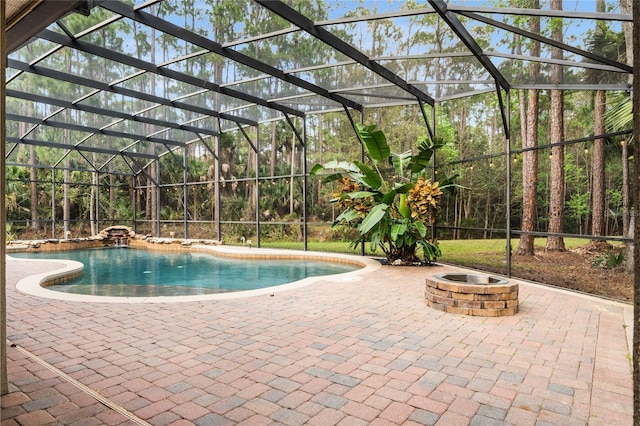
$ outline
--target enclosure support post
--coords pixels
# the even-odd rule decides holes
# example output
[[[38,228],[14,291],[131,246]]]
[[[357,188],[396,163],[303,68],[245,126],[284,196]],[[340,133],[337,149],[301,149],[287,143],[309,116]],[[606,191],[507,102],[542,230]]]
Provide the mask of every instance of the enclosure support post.
[[[259,123],[256,126],[255,157],[256,181],[255,201],[256,205],[256,231],[257,233],[256,238],[256,242],[258,249],[261,245],[261,237],[260,214],[260,207],[259,202],[260,198],[259,171],[259,163],[260,165],[259,156]]]
[[[188,229],[188,197],[187,188],[188,190],[187,182],[188,178],[187,167],[187,146],[185,145],[183,149],[183,194],[184,216],[184,238],[187,239],[189,238]]]
[[[216,223],[217,235],[219,241],[223,241],[223,237],[221,229],[221,216],[220,212],[221,206],[220,179],[221,175],[220,152],[220,135],[217,135],[215,141],[215,152],[214,159],[215,163],[214,172],[215,173],[214,190],[216,196],[214,209],[215,209],[214,219]]]
[[[634,240],[633,244],[634,250],[634,297],[633,312],[634,316],[633,328],[632,351],[631,355],[633,376],[633,417],[635,426],[640,424],[640,321],[637,320],[640,316],[640,220],[637,216],[640,211],[640,176],[638,172],[640,168],[640,155],[634,155],[633,201],[634,229]],[[632,103],[633,135],[636,145],[640,139],[640,42],[640,2],[632,1],[633,29],[633,66],[634,76],[632,88]]]
[[[0,211],[6,211],[6,205],[5,196],[6,186],[6,163],[5,159],[6,141],[6,84],[6,37],[5,2],[0,2],[0,34],[4,35],[0,39]],[[7,322],[6,309],[6,232],[0,232],[0,348],[0,395],[8,394],[7,359],[7,330],[6,326]],[[0,228],[6,229],[6,214],[0,215]]]
[[[364,163],[365,157],[364,145],[361,140],[360,147],[361,147],[360,154],[360,161]],[[365,254],[365,242],[363,241],[360,246],[360,253],[363,257]],[[360,124],[364,126],[364,116],[363,111],[360,111]],[[359,137],[356,131],[356,136],[360,139]]]
[[[92,235],[96,235],[100,229],[99,222],[100,198],[99,193],[100,195],[99,172],[95,171],[92,173],[95,177],[95,207],[94,205],[95,211],[95,234],[92,231]]]
[[[55,169],[52,169],[51,174],[52,178],[51,195],[51,206],[52,210],[51,217],[52,227],[51,234],[51,238],[55,239],[55,225],[56,213],[55,209],[56,205],[55,192]]]
[[[362,146],[362,142],[358,136],[356,126],[352,116],[351,115],[347,107],[345,105],[344,110],[358,140],[361,145],[361,161],[363,158],[364,153],[364,149]],[[360,124],[364,123],[363,122],[363,119],[362,112],[360,112]]]
[[[506,160],[506,273],[507,277],[511,277],[511,225],[510,221],[511,217],[511,143],[510,133],[511,125],[510,121],[511,117],[510,104],[510,91],[509,86],[501,84],[501,81],[498,76],[494,76],[496,88],[496,94],[498,99],[503,126],[503,130],[505,134],[506,152],[507,153]],[[505,98],[502,97],[502,92],[503,87],[505,91]]]
[[[429,136],[432,141],[435,136],[435,101],[432,107],[432,124],[430,125],[426,112],[424,108],[424,103],[418,99],[418,102],[420,110],[426,126]]]
[[[431,137],[432,143],[436,135],[437,128],[436,123],[436,103],[435,101],[431,108],[432,112],[432,124],[433,128],[429,129],[428,122],[425,115],[425,122],[427,122],[427,127],[429,131]],[[432,181],[436,183],[437,177],[437,171],[436,166],[437,158],[437,154],[436,150],[433,151],[432,166]],[[431,237],[433,242],[437,241],[436,240],[437,234],[437,221],[433,221],[431,228]],[[421,106],[422,109],[422,103]],[[424,116],[424,110],[423,113]]]
[[[306,220],[307,208],[306,203],[307,181],[307,176],[306,157],[307,153],[306,148],[306,116],[303,117],[303,124],[302,135],[299,133],[289,115],[285,113],[285,117],[296,137],[302,147],[303,169],[303,245],[303,249],[307,251],[307,224]],[[294,148],[292,145],[292,156],[296,155]],[[291,178],[293,181],[293,170],[291,170]],[[292,160],[291,164],[293,164],[293,156]],[[293,184],[292,180],[291,184]]]
[[[160,199],[161,194],[160,185],[161,180],[160,177],[160,168],[159,159],[157,159],[155,163],[157,181],[156,182],[156,207],[155,205],[156,211],[156,220],[157,238],[161,237],[161,229],[160,210],[161,212]]]
[[[239,123],[235,123],[247,142],[252,149],[256,155],[255,160],[255,166],[256,172],[255,183],[256,187],[255,194],[256,211],[255,213],[256,227],[257,237],[256,241],[257,243],[257,247],[260,247],[260,242],[259,199],[259,149],[258,151],[259,143],[259,126],[260,125],[256,124],[256,140],[254,144],[249,136]]]
[[[306,115],[303,119],[303,143],[302,147],[303,151],[303,165],[302,163],[303,171],[303,250],[306,251],[308,250],[307,232],[308,231],[307,224],[307,196],[308,184],[307,161],[307,120]]]
[[[506,273],[507,277],[511,277],[511,225],[510,221],[511,217],[511,154],[510,121],[511,114],[510,107],[510,93],[507,89],[506,94],[506,107],[505,105],[506,114],[504,114],[506,122],[505,125],[506,152],[507,152],[506,161]]]
[[[220,156],[221,152],[220,146],[221,128],[220,118],[218,117],[214,122],[214,130],[218,133],[215,137],[215,151],[212,151],[211,149],[204,139],[198,135],[205,146],[212,154],[214,158],[214,176],[215,174],[214,183],[214,190],[215,194],[214,207],[214,220],[216,225],[217,237],[218,241],[223,241],[223,237],[221,227],[221,188],[220,184],[221,172]]]
[[[138,189],[136,186],[136,176],[134,175],[131,177],[132,181],[131,187],[132,189],[132,197],[131,204],[132,202],[133,220],[133,227],[134,233],[137,233],[137,199]]]

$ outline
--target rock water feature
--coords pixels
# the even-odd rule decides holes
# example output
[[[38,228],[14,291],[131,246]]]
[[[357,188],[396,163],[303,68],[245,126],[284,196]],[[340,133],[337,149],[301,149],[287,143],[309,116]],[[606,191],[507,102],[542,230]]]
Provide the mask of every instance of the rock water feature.
[[[448,273],[444,274],[433,274],[426,279],[425,297],[427,306],[446,312],[465,315],[491,317],[514,315],[518,310],[518,284],[512,284],[504,279],[481,274]]]
[[[128,247],[131,239],[135,238],[136,235],[132,228],[126,226],[122,226],[116,225],[103,229],[99,234],[105,246]]]

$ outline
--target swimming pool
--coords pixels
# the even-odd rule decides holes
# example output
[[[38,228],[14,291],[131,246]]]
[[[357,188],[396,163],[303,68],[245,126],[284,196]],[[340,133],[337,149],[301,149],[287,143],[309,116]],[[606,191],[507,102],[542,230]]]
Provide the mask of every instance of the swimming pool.
[[[363,267],[352,263],[340,263],[308,259],[241,259],[217,257],[207,253],[191,252],[163,252],[126,248],[102,248],[96,249],[33,253],[11,253],[12,257],[32,259],[67,259],[82,262],[84,269],[81,276],[61,284],[47,285],[46,289],[60,292],[98,296],[135,297],[176,296],[214,294],[252,290],[267,288],[297,281],[310,277],[347,273]]]

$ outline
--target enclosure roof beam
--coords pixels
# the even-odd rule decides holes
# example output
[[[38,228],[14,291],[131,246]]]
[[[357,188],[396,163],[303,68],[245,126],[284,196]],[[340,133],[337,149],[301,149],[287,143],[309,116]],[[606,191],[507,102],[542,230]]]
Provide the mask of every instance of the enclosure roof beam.
[[[141,174],[145,175],[155,186],[160,186],[157,180],[152,177],[145,169],[150,163],[144,164],[140,164],[132,158],[123,157],[123,160],[127,165],[134,173],[134,176],[137,176]],[[137,167],[137,171],[131,164],[132,163]]]
[[[418,8],[414,9],[404,9],[400,11],[367,15],[351,16],[328,20],[316,21],[314,25],[321,26],[337,25],[360,22],[372,20],[377,20],[388,19],[412,16],[434,13],[435,11],[430,8]],[[274,37],[288,34],[300,31],[299,27],[292,25],[291,27],[236,40],[222,44],[223,47],[230,47],[238,45],[262,40]]]
[[[27,163],[9,162],[4,163],[8,166],[25,167],[27,168],[34,167],[38,169],[49,170],[62,170],[77,171],[78,169],[71,167],[55,167],[50,165],[46,165],[40,164],[35,166]],[[135,175],[132,173],[128,173],[117,171],[112,171],[108,174],[119,176],[125,176],[129,177]]]
[[[430,96],[409,84],[399,76],[376,62],[371,60],[369,57],[324,28],[318,25],[291,7],[280,1],[264,0],[254,0],[260,5],[302,29],[331,47],[351,58],[363,66],[389,81],[412,95],[416,98],[433,106],[434,100]]]
[[[159,154],[159,157],[162,157],[168,154],[172,155],[171,156],[183,169],[184,171],[185,167],[184,164],[182,160],[178,158],[174,151],[169,147],[165,145],[166,151],[163,153]]]
[[[255,153],[259,152],[258,151],[257,147],[257,143],[254,143],[246,131],[242,126],[238,125],[237,126],[243,136],[254,152]]]
[[[576,61],[557,59],[537,57],[524,55],[511,54],[492,51],[484,51],[485,55],[492,57],[521,60],[523,61],[538,62],[546,64],[552,64],[570,67],[574,67],[586,69],[594,69],[604,71],[616,72],[618,73],[623,72],[619,67],[615,67],[598,63]]]
[[[471,12],[496,14],[507,15],[534,16],[564,18],[586,19],[593,20],[604,20],[632,22],[632,15],[628,14],[620,14],[596,12],[557,10],[524,8],[502,7],[465,6],[465,5],[449,5],[448,10],[458,13]]]
[[[472,162],[487,159],[491,159],[499,157],[504,157],[510,154],[519,154],[525,152],[536,151],[540,151],[559,146],[566,146],[581,143],[589,142],[598,139],[610,138],[632,134],[633,129],[619,131],[613,132],[581,138],[568,140],[525,148],[513,149],[508,152],[504,151],[464,158],[457,160],[438,163],[436,167],[443,167]]]
[[[609,65],[616,68],[625,73],[632,73],[634,69],[630,66],[572,46],[529,31],[524,30],[515,26],[511,25],[471,12],[463,12],[461,15],[507,31],[515,33],[520,35],[546,44],[587,58],[602,64]],[[428,0],[431,1],[442,1],[440,0]]]
[[[200,141],[205,147],[213,157],[217,162],[219,159],[215,152],[214,151],[201,135],[196,133]]]
[[[596,83],[592,84],[584,83],[536,83],[534,84],[516,84],[512,86],[513,89],[528,90],[532,90],[536,89],[541,90],[572,90],[593,91],[597,90],[614,91],[630,91],[631,89],[628,84],[624,83],[616,84],[600,84]]]
[[[101,129],[93,127],[50,120],[45,120],[34,117],[28,117],[16,114],[6,113],[7,120],[20,121],[40,125],[88,133],[98,135],[102,135],[140,141],[146,141],[182,147],[186,145],[184,142],[179,142],[150,136],[131,134],[133,133],[115,131],[106,129]]]
[[[419,102],[420,111],[426,126],[431,142],[435,137],[435,132],[432,126],[430,125],[423,102]],[[435,104],[430,107],[435,108]]]
[[[245,65],[299,87],[325,97],[341,104],[345,104],[352,108],[362,108],[362,106],[348,99],[329,93],[326,89],[294,76],[288,75],[281,70],[229,48],[225,48],[219,43],[194,33],[148,13],[134,10],[134,8],[123,3],[114,1],[101,5],[106,9],[165,33],[179,38],[226,58]],[[275,104],[279,111],[299,116],[305,116],[298,111]],[[225,87],[220,90],[230,90]]]
[[[57,142],[53,142],[31,139],[23,139],[7,136],[7,141],[12,143],[38,146],[68,150],[72,150],[104,154],[111,154],[122,155],[128,157],[137,158],[135,157],[157,160],[159,156],[152,154],[129,152],[122,152],[108,148],[94,147],[81,145],[79,146],[66,144]]]
[[[59,44],[96,56],[143,70],[153,74],[183,82],[197,87],[201,87],[221,94],[252,103],[284,112],[288,112],[294,115],[303,116],[303,112],[279,105],[275,104],[270,104],[261,98],[231,89],[221,87],[217,84],[176,71],[161,67],[154,64],[80,40],[69,38],[65,35],[45,29],[38,34],[38,37],[51,42]]]
[[[510,122],[509,118],[507,101],[503,97],[502,90],[497,81],[496,82],[496,91],[499,104],[504,134],[506,138],[510,138]],[[508,98],[508,90],[507,92],[507,100]]]
[[[444,21],[468,48],[487,71],[497,82],[499,86],[506,90],[510,90],[510,84],[493,63],[484,53],[479,45],[453,12],[449,11],[447,4],[442,0],[429,0],[429,2]]]
[[[78,103],[55,99],[50,97],[33,94],[10,89],[7,89],[7,97],[31,101],[40,103],[53,105],[70,110],[75,110],[126,120],[138,122],[179,130],[203,133],[214,137],[220,133],[217,132],[192,126],[154,119],[138,115],[134,115]]]
[[[214,111],[209,109],[152,95],[118,86],[101,82],[36,65],[30,65],[24,62],[8,58],[7,61],[7,67],[32,73],[54,79],[93,88],[97,90],[108,92],[154,103],[197,113],[207,116],[218,117],[230,121],[238,122],[248,125],[256,125],[256,121],[248,119]]]
[[[437,53],[430,53],[406,55],[388,56],[375,56],[370,57],[370,61],[397,61],[423,59],[435,59],[449,57],[455,58],[462,57],[470,57],[474,55],[469,52],[441,52]],[[347,60],[323,64],[319,64],[286,70],[282,71],[286,74],[293,74],[331,68],[336,68],[349,65],[357,64],[356,60],[351,59]],[[255,81],[262,80],[271,77],[267,74],[254,77],[221,84],[221,87],[231,87],[235,85]],[[337,92],[334,90],[328,90],[331,92]],[[413,84],[410,80],[408,84]],[[393,83],[389,83],[389,85],[394,85]]]
[[[296,138],[302,147],[306,147],[305,142],[302,136],[299,131],[296,127],[294,123],[288,115],[284,115],[287,122],[296,136]]]
[[[402,100],[408,102],[422,102],[413,97],[407,96],[398,96],[383,94],[367,93],[363,93],[355,91],[346,90],[341,93],[349,94],[353,96],[361,96],[371,98]]]

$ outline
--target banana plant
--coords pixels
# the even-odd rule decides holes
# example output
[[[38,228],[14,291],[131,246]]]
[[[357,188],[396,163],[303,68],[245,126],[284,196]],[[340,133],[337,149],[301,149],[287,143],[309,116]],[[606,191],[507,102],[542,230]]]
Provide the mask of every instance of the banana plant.
[[[366,126],[356,125],[356,132],[365,149],[370,165],[360,161],[347,162],[332,161],[322,165],[316,164],[310,174],[322,176],[325,184],[336,182],[342,184],[331,201],[341,207],[342,213],[335,219],[334,226],[346,225],[357,229],[359,235],[352,242],[353,247],[362,242],[369,242],[372,250],[381,249],[390,263],[403,264],[420,262],[431,263],[442,255],[437,242],[429,237],[427,227],[434,222],[442,189],[456,189],[452,178],[439,183],[426,178],[424,174],[436,150],[443,146],[443,141],[437,138],[419,141],[416,155],[410,152],[392,153],[383,130],[377,130],[375,125]]]

